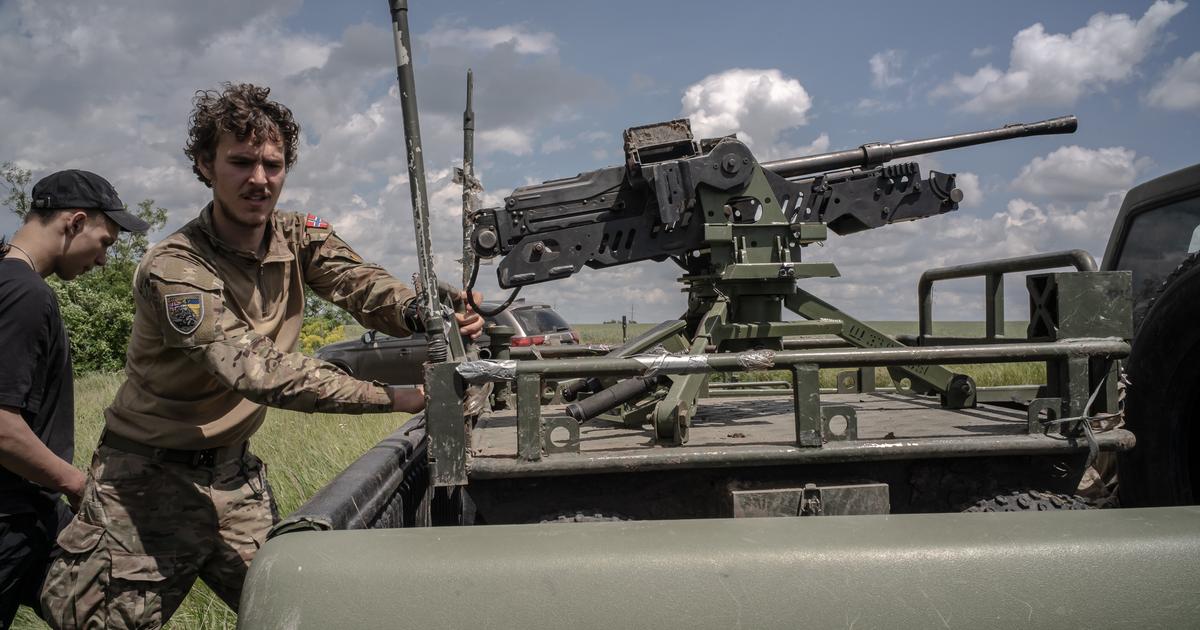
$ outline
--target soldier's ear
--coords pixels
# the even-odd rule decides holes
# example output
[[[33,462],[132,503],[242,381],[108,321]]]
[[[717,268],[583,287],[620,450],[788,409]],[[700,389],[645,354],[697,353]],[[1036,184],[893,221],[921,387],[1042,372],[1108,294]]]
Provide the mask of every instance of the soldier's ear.
[[[77,235],[81,232],[88,222],[88,214],[84,211],[80,210],[77,210],[66,213],[66,225],[65,230],[68,234]]]
[[[196,165],[204,177],[211,183],[213,179],[212,173],[213,169],[213,162],[209,161],[207,162],[202,159],[201,160],[197,160]]]

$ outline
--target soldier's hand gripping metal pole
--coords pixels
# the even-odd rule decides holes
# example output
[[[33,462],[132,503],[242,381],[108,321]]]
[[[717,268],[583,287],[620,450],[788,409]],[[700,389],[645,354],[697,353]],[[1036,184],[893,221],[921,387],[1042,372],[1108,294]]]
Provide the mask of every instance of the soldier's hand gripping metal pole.
[[[425,175],[413,70],[411,40],[408,25],[408,0],[389,0],[397,65],[397,73],[404,125],[409,178],[419,271],[424,288],[417,297],[429,342],[428,356],[431,362],[444,361],[448,354],[448,341],[453,320],[445,316],[439,302],[438,285],[432,258]]]

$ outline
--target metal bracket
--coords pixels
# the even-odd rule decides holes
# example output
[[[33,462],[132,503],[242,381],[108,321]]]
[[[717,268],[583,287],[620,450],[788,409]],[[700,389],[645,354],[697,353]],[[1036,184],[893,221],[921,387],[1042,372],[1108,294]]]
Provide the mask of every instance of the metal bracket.
[[[559,453],[578,453],[580,449],[580,424],[571,417],[559,416],[554,416],[543,419],[542,429],[543,451],[547,455]],[[568,435],[566,439],[560,442],[555,442],[553,433],[560,428],[565,429]]]
[[[1032,400],[1029,404],[1027,412],[1028,431],[1030,435],[1041,433],[1047,433],[1049,426],[1042,421],[1040,416],[1043,411],[1047,412],[1048,420],[1053,421],[1061,418],[1062,404],[1062,398],[1037,398]]]
[[[821,490],[814,484],[808,482],[803,489],[800,503],[799,512],[799,516],[818,516],[823,515],[824,511],[821,499]]]
[[[542,383],[540,375],[534,374],[522,374],[517,377],[517,443],[519,457],[527,461],[540,460],[542,453],[542,431],[541,404]]]
[[[430,440],[429,457],[433,486],[446,486],[465,485],[467,481],[466,467],[467,435],[463,412],[465,396],[465,385],[456,371],[457,364],[452,361],[426,365],[425,381],[428,387],[427,394],[430,403],[425,412],[427,432]]]
[[[838,372],[836,381],[837,385],[837,393],[842,394],[871,392],[875,391],[876,385],[874,368],[869,367]]]
[[[792,365],[794,410],[797,444],[802,447],[819,447],[823,444],[824,423],[818,421],[821,417],[819,385],[819,372],[816,365],[808,364]]]
[[[857,418],[855,409],[848,405],[821,405],[821,424],[822,438],[826,441],[849,441],[858,439],[857,428]],[[831,426],[833,418],[843,417],[845,421],[845,429],[836,433]]]

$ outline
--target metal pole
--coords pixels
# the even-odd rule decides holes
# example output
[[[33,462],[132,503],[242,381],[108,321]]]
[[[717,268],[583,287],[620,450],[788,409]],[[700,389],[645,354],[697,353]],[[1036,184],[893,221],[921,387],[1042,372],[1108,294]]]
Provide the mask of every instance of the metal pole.
[[[651,369],[660,374],[680,374],[716,371],[744,371],[758,369],[784,369],[797,364],[813,364],[822,368],[935,364],[996,363],[1016,361],[1037,361],[1083,357],[1123,358],[1129,355],[1129,343],[1113,338],[1086,338],[1067,341],[959,346],[837,349],[774,352],[770,357],[770,365],[763,365],[761,353],[756,351],[710,355],[649,355],[640,360],[633,358],[606,358],[552,359],[537,361],[518,361],[506,375],[498,373],[484,360],[489,373],[480,380],[509,380],[523,374],[539,374],[550,377],[605,376],[627,376],[642,375]]]
[[[445,360],[447,355],[447,321],[442,315],[438,299],[438,285],[432,257],[425,174],[413,69],[412,49],[408,21],[408,0],[389,0],[393,24],[393,31],[399,87],[405,133],[409,178],[419,271],[424,286],[419,298],[429,343],[429,359],[434,362]]]
[[[467,79],[466,106],[463,117],[463,138],[464,142],[462,176],[462,225],[463,229],[462,282],[464,289],[470,284],[470,278],[474,255],[470,240],[472,225],[471,218],[478,204],[479,186],[473,173],[473,136],[475,125],[472,103],[473,83],[473,72],[468,68]]]

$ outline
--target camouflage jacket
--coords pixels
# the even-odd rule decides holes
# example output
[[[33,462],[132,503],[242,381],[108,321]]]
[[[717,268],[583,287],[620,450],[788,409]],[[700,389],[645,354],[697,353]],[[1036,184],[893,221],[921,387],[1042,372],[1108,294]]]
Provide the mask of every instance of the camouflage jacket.
[[[351,378],[330,365],[297,352],[305,300],[305,286],[352,314],[362,325],[400,336],[410,334],[402,315],[402,305],[414,297],[412,290],[377,265],[367,263],[333,232],[331,225],[313,216],[276,211],[268,228],[269,242],[265,256],[235,249],[218,239],[211,224],[211,203],[193,220],[149,250],[141,262],[134,278],[135,318],[127,356],[126,379],[105,414],[107,429],[130,439],[161,448],[199,449],[236,444],[251,437],[265,418],[265,405],[293,410],[353,413],[390,411],[389,397],[384,386]]]

